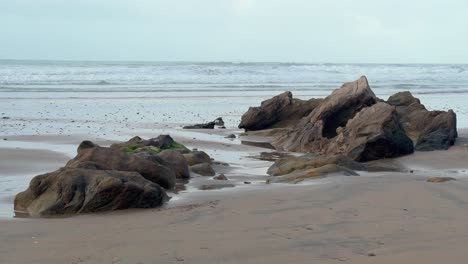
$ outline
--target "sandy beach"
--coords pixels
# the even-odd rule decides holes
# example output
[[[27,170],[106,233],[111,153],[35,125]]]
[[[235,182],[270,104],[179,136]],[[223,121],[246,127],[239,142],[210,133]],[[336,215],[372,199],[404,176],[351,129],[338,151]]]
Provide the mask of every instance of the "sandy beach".
[[[2,219],[0,226],[0,263],[286,263],[439,263],[443,261],[451,263],[463,263],[468,237],[465,224],[468,219],[468,195],[465,190],[468,186],[466,160],[468,152],[463,144],[467,139],[466,133],[461,135],[459,143],[448,151],[423,152],[387,161],[411,169],[414,173],[363,173],[357,177],[338,176],[308,181],[298,185],[275,184],[267,185],[262,178],[250,177],[257,180],[256,184],[243,186],[239,183],[246,178],[235,177],[236,172],[231,172],[233,179],[240,187],[210,191],[195,191],[195,187],[179,194],[173,194],[175,198],[164,209],[128,210],[64,218],[26,219]],[[17,166],[19,174],[29,171],[35,163],[49,164],[51,168],[67,159],[65,155],[48,151],[30,151],[1,149],[0,153],[14,153],[15,162],[26,163],[32,166]],[[186,144],[222,153],[218,157],[226,157],[225,152],[236,158],[262,149],[244,145],[184,139]],[[434,185],[425,181],[429,176],[450,176],[458,180]],[[247,168],[265,168],[265,161],[244,162],[239,174]]]

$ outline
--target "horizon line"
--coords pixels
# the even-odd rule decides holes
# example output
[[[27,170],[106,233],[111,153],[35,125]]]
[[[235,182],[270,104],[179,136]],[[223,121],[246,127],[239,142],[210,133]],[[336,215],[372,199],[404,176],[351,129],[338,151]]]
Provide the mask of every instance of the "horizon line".
[[[237,64],[302,64],[306,65],[317,64],[325,64],[360,65],[379,65],[383,64],[388,65],[468,65],[468,63],[426,63],[412,62],[408,63],[396,62],[313,62],[295,61],[297,62],[291,61],[237,61],[215,60],[211,61],[195,60],[192,61],[188,60],[168,60],[170,61],[164,60],[111,60],[100,60],[78,59],[12,59],[0,58],[0,61],[25,62],[73,62],[77,63],[84,62],[98,63],[102,62],[125,63],[186,63],[209,64],[220,64],[224,63]]]

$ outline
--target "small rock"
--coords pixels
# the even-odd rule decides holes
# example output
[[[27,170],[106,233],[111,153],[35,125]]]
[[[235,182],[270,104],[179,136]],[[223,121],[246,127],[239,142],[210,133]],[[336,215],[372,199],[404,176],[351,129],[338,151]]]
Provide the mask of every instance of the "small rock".
[[[434,183],[440,183],[450,181],[456,180],[455,178],[447,177],[432,177],[427,179],[427,182]]]
[[[7,116],[3,117],[1,118],[3,119],[10,119],[10,117],[5,117]]]
[[[198,164],[190,166],[190,168],[193,172],[203,176],[213,176],[216,174],[215,172],[209,163],[200,163],[202,164]]]
[[[373,257],[377,255],[373,253],[369,253],[368,255],[369,257]]]
[[[247,181],[245,182],[243,183],[245,184],[250,184],[252,183]]]
[[[213,178],[215,180],[224,180],[224,181],[229,179],[223,174],[221,174]]]
[[[236,138],[236,135],[235,134],[231,134],[225,137],[226,138],[232,139]]]

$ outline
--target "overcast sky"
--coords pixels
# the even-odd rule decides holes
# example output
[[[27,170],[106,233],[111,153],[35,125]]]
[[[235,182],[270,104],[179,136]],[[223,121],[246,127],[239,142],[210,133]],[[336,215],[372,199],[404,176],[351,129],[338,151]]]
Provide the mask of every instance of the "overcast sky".
[[[109,60],[179,61],[237,61],[311,62],[378,63],[468,63],[468,0],[462,0],[151,0],[0,0],[0,58],[7,59]]]

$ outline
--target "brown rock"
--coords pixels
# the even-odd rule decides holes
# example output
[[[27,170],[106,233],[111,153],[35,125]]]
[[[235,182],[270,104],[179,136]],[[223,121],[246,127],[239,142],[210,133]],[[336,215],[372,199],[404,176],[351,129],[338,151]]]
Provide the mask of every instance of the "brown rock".
[[[183,155],[187,161],[188,165],[190,166],[203,163],[211,163],[211,159],[209,155],[202,151],[192,151],[192,152],[184,154]]]
[[[201,163],[203,164],[198,164],[190,166],[191,171],[198,174],[202,176],[213,176],[216,174],[214,170],[209,163]]]
[[[176,178],[183,179],[189,179],[190,177],[189,169],[188,164],[184,156],[179,151],[171,150],[163,150],[162,152],[157,155],[158,156],[162,159],[164,163],[163,164],[167,166],[173,170],[176,176]]]
[[[449,177],[432,177],[427,179],[427,182],[434,183],[440,183],[449,181],[453,181],[457,179]]]
[[[81,144],[78,150],[78,155],[67,163],[65,167],[72,168],[82,168],[98,170],[132,171],[140,173],[145,178],[167,189],[173,189],[175,185],[175,175],[172,170],[165,166],[157,164],[136,155],[127,154],[119,148],[109,148],[97,146],[83,148],[84,145],[91,146],[89,143]]]
[[[408,136],[413,140],[416,150],[424,151],[448,149],[452,145],[454,144],[457,137],[456,116],[452,110],[444,111],[429,111],[421,104],[419,99],[414,97],[410,92],[400,92],[390,97],[387,102],[392,105],[396,106],[397,111],[400,117],[400,121]]]
[[[262,102],[260,107],[250,107],[248,111],[242,116],[241,123],[239,124],[239,128],[243,128],[247,131],[252,130],[259,130],[271,128],[287,127],[288,126],[295,123],[303,117],[309,114],[314,109],[315,109],[322,100],[320,99],[311,99],[306,101],[298,99],[292,99],[292,92],[285,92],[281,94]]]
[[[63,168],[54,172],[41,175],[34,177],[26,191],[17,194],[14,205],[16,211],[35,217],[52,216],[68,214],[74,214],[134,208],[150,208],[162,205],[168,198],[164,190],[158,185],[145,179],[138,172],[130,172],[99,170],[100,171],[75,168]]]
[[[328,164],[321,167],[311,169],[303,170],[297,170],[291,173],[280,176],[275,176],[268,179],[267,183],[291,183],[295,184],[300,182],[306,179],[312,178],[316,178],[325,176],[328,174],[339,174],[347,176],[358,176],[359,174],[347,168],[334,164]]]
[[[215,180],[220,180],[225,181],[229,179],[223,174],[221,174],[213,178]]]

